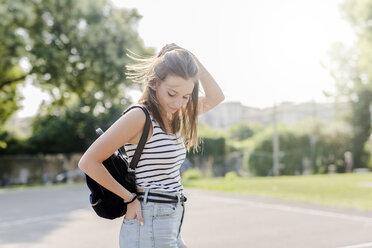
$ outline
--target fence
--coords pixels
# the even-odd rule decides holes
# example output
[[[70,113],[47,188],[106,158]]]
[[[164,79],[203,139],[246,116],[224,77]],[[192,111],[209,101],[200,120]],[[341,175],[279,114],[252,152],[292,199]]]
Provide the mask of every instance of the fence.
[[[43,155],[22,155],[4,156],[0,157],[0,186],[54,183],[64,181],[80,181],[84,179],[84,174],[78,167],[78,163],[82,155],[83,154],[63,154]],[[221,156],[208,156],[210,157],[200,156],[194,157],[191,161],[192,165],[188,159],[181,168],[181,171],[193,167],[199,168],[205,175],[213,177],[220,176],[224,176],[227,172],[232,171],[240,172],[241,166],[241,154],[238,152],[234,152]]]
[[[83,154],[55,154],[51,155],[9,155],[0,157],[0,186],[34,184],[55,182],[58,181],[57,175],[63,176],[62,180],[72,181],[79,180],[84,175],[77,166],[80,158]]]

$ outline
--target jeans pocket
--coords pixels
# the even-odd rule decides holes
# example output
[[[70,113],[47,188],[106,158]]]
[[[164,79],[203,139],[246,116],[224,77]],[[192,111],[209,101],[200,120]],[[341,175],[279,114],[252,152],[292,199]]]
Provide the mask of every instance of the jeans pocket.
[[[140,225],[137,218],[133,219],[129,220],[123,219],[123,221],[120,232],[119,242],[120,248],[135,248],[139,246]]]
[[[178,207],[174,204],[161,204],[157,209],[156,217],[154,219],[154,234],[155,240],[159,247],[177,247],[177,237],[179,225]]]
[[[136,216],[134,219],[125,219],[124,217],[123,221],[123,224],[135,224],[136,220],[138,223],[138,220]]]
[[[157,216],[174,216],[176,212],[176,206],[173,204],[161,204],[163,205],[159,206],[157,213]]]

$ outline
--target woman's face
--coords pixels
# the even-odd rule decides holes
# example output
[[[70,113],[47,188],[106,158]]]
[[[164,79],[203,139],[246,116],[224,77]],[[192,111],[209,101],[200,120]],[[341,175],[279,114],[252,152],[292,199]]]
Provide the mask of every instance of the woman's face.
[[[160,111],[163,116],[165,116],[168,114],[173,114],[179,109],[185,106],[191,98],[194,87],[194,82],[190,79],[186,80],[178,76],[169,75],[161,82],[157,82],[155,86],[156,90],[156,96],[161,108]]]

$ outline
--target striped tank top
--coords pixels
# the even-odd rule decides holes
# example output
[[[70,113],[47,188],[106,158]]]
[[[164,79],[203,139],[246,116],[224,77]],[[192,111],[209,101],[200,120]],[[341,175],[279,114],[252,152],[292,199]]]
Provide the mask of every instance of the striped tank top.
[[[169,192],[183,192],[183,187],[180,179],[180,168],[186,157],[186,148],[179,133],[177,134],[167,134],[161,129],[159,123],[150,115],[151,121],[153,129],[153,133],[149,140],[145,144],[142,154],[135,170],[137,187],[143,189],[149,188]],[[137,145],[137,144],[127,143],[123,145],[128,158],[129,163],[134,155]]]

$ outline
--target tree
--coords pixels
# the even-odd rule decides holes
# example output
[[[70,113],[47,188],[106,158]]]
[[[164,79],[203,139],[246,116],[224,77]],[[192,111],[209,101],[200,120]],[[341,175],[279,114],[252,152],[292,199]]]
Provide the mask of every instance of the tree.
[[[22,83],[25,78],[27,73],[19,66],[19,64],[23,56],[27,54],[24,28],[28,27],[28,25],[34,18],[34,16],[27,1],[20,1],[4,0],[0,2],[0,14],[1,18],[0,27],[0,79],[0,133],[3,133],[3,126],[12,114],[20,107],[18,102],[23,98],[17,90],[17,84]],[[5,148],[7,144],[3,141],[0,141],[0,148]]]
[[[0,11],[7,19],[1,22],[0,30],[2,37],[10,37],[0,41],[0,55],[6,55],[7,60],[1,60],[0,69],[0,75],[9,75],[5,77],[0,77],[1,103],[0,108],[2,121],[12,114],[18,107],[19,98],[16,97],[16,83],[28,78],[36,86],[48,92],[52,98],[52,103],[44,102],[39,111],[35,125],[51,125],[55,128],[49,131],[57,132],[54,137],[62,137],[64,133],[62,128],[66,123],[68,117],[75,116],[80,118],[71,118],[76,122],[70,124],[73,128],[84,126],[83,122],[115,112],[121,106],[123,110],[129,103],[128,89],[142,86],[133,84],[125,76],[125,66],[130,60],[126,54],[128,49],[136,53],[145,55],[154,55],[154,50],[150,48],[146,49],[136,30],[138,21],[141,17],[136,10],[116,9],[107,0],[92,1],[84,0],[80,1],[34,0],[28,1],[18,0],[0,2]],[[48,127],[44,126],[44,131],[34,128],[35,134],[33,141],[48,137],[46,130]],[[27,73],[20,66],[21,59],[31,66]],[[84,138],[83,132],[78,133],[80,140]],[[2,124],[0,122],[0,134]]]
[[[353,111],[350,122],[353,126],[353,131],[352,148],[354,167],[366,167],[368,159],[369,153],[364,150],[364,145],[370,135],[371,118],[370,109],[372,102],[372,72],[371,68],[372,64],[372,30],[371,28],[372,2],[364,0],[360,1],[354,0],[345,0],[341,6],[342,13],[352,26],[357,38],[355,45],[351,48],[347,48],[341,44],[335,44],[330,51],[330,56],[332,60],[328,66],[332,75],[336,81],[336,85],[338,90],[338,95],[336,99],[343,98],[348,100],[352,106]]]
[[[243,140],[248,138],[254,135],[254,131],[253,129],[248,123],[244,122],[241,122],[234,125],[229,128],[229,135],[231,139]]]
[[[73,108],[69,108],[63,116],[49,115],[47,118],[43,117],[34,119],[33,128],[33,135],[26,143],[26,148],[27,153],[42,153],[46,154],[53,153],[72,153],[85,151],[93,141],[97,138],[96,129],[100,128],[104,131],[118,119],[123,109],[123,105],[116,105],[109,109],[110,111],[106,113],[102,113],[97,116],[90,115],[86,113],[82,113]]]
[[[351,133],[351,127],[345,123],[316,120],[310,122],[307,118],[290,127],[283,124],[279,125],[280,155],[280,175],[288,175],[301,174],[303,171],[303,162],[310,159],[311,155],[311,137],[314,133],[318,137],[314,154],[316,159],[316,163],[315,167],[311,168],[312,173],[324,173],[328,171],[328,166],[332,164],[336,166],[338,172],[345,172],[344,153],[350,149]],[[251,172],[259,176],[264,176],[273,175],[272,166],[273,162],[272,151],[272,128],[268,128],[258,133],[253,137],[255,145],[249,155],[248,163]],[[314,127],[318,127],[313,134]]]
[[[279,133],[279,137],[281,149],[280,160],[280,175],[293,175],[297,173],[302,173],[302,160],[304,156],[309,157],[310,148],[310,144],[308,135],[298,135],[289,130],[286,130],[282,129]],[[257,142],[254,149],[250,155],[249,160],[249,167],[251,172],[258,176],[265,176],[274,175],[272,166],[273,164],[273,159],[272,152],[273,154],[272,137],[272,130],[269,130],[258,137]]]
[[[371,117],[370,108],[372,101],[372,92],[368,90],[358,92],[358,100],[352,103],[354,116],[352,120],[353,134],[352,147],[353,161],[354,167],[367,167],[370,154],[364,150],[364,147],[366,142],[370,136],[371,132],[370,133],[371,125]]]
[[[140,17],[136,10],[114,9],[108,1],[90,1],[86,0],[80,1],[68,0],[64,1],[44,0],[39,3],[35,0],[33,4],[37,18],[29,30],[29,34],[33,41],[30,60],[32,67],[31,73],[36,75],[35,84],[48,91],[54,100],[50,108],[46,108],[47,112],[57,110],[56,114],[64,112],[64,107],[67,102],[76,96],[80,99],[82,111],[97,114],[120,102],[126,95],[127,88],[132,85],[131,81],[126,79],[124,73],[125,64],[129,63],[129,59],[126,55],[126,48],[141,54],[150,55],[154,51],[150,49],[144,49],[142,40],[138,37],[136,26]]]

